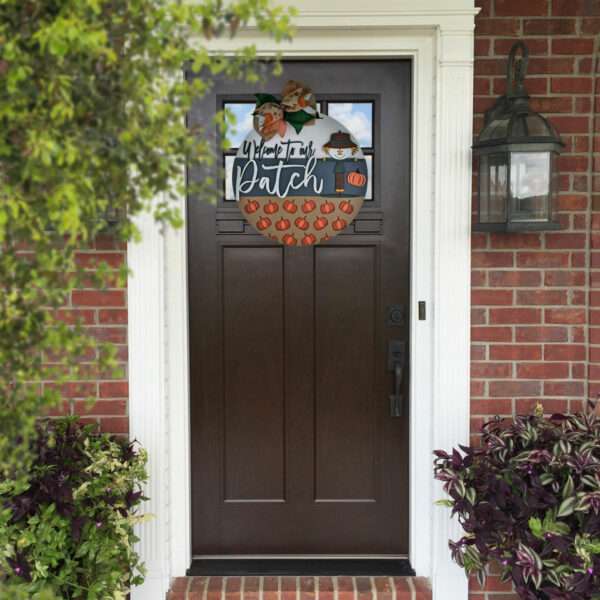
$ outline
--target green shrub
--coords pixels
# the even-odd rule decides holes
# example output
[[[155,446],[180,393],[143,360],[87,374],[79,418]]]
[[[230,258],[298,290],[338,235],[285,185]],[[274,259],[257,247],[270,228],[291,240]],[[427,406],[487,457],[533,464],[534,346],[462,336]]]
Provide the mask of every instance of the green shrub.
[[[5,583],[18,585],[30,599],[48,589],[61,599],[87,599],[124,598],[130,586],[143,581],[143,568],[132,545],[137,541],[133,529],[134,524],[144,518],[134,509],[143,500],[141,486],[146,479],[146,452],[131,443],[103,434],[96,433],[95,426],[81,426],[76,417],[41,422],[33,449],[33,467],[27,479],[8,480],[0,483],[0,572],[5,572]]]

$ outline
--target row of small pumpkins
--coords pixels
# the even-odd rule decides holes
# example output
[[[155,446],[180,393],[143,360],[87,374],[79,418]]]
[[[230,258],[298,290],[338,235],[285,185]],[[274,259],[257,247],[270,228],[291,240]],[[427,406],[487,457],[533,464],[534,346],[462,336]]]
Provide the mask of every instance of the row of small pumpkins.
[[[303,245],[308,246],[327,241],[347,227],[362,206],[363,198],[336,198],[290,197],[281,199],[268,197],[262,198],[248,197],[239,199],[240,208],[248,221],[255,229],[266,237],[287,246]]]
[[[290,214],[295,214],[299,209],[295,200],[286,199],[281,206],[284,211]],[[313,212],[317,209],[317,201],[310,199],[306,199],[300,208],[303,213],[309,214]],[[245,204],[243,209],[246,214],[252,214],[256,212],[260,209],[260,203],[256,200],[248,200]],[[333,202],[326,200],[320,204],[319,210],[322,214],[326,215],[334,212],[335,206]],[[264,207],[263,212],[269,215],[277,213],[280,205],[271,199]],[[341,211],[349,215],[354,212],[354,208],[348,200],[343,200],[338,204]]]
[[[308,233],[300,239],[300,244],[306,246],[310,246],[316,244],[318,240],[321,242],[329,240],[329,236],[326,235],[319,239],[312,233]],[[298,245],[298,238],[294,234],[286,233],[281,239],[282,243],[287,246],[293,246]],[[271,239],[277,240],[276,236],[271,236],[270,235]]]
[[[314,229],[318,231],[322,230],[328,226],[329,222],[327,218],[322,216],[319,216],[313,220],[312,225]],[[263,232],[273,224],[270,218],[262,215],[256,222],[256,228]],[[286,231],[292,226],[290,220],[284,217],[282,217],[275,222],[275,228],[279,231]],[[294,225],[299,229],[305,231],[311,226],[311,224],[306,217],[300,216],[294,220]],[[331,224],[333,230],[340,231],[348,225],[347,221],[338,217]]]

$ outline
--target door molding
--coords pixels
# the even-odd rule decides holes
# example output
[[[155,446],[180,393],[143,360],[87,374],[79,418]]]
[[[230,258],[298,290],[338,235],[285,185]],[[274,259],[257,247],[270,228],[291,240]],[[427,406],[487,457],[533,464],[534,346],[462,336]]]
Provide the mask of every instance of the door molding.
[[[411,314],[410,531],[410,561],[418,575],[432,579],[434,599],[467,600],[467,579],[451,561],[446,540],[459,535],[458,525],[449,518],[448,510],[432,504],[442,496],[441,487],[432,478],[432,450],[469,442],[470,257],[473,36],[475,9],[471,0],[397,0],[391,9],[388,0],[372,0],[368,12],[358,0],[328,0],[326,10],[318,10],[322,0],[295,0],[301,12],[295,20],[297,31],[293,43],[278,45],[249,27],[234,40],[219,41],[219,51],[254,42],[263,56],[281,51],[285,57],[362,58],[406,57],[413,60],[413,105],[411,222]],[[183,576],[191,561],[191,534],[189,432],[187,249],[186,229],[162,231],[147,214],[137,219],[143,241],[128,244],[128,262],[133,274],[128,281],[129,326],[130,434],[149,450],[149,480],[144,510],[155,518],[139,526],[139,551],[148,571],[146,582],[133,591],[132,600],[164,600],[171,577]],[[427,302],[427,320],[417,321],[417,301]],[[181,207],[185,214],[185,198],[180,198]]]

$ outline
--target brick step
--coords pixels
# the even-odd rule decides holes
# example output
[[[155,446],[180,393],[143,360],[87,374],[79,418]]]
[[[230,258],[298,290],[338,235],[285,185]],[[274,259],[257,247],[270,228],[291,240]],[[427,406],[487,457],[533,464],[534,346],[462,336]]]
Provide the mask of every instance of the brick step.
[[[335,577],[321,576],[317,577],[305,576],[300,577],[282,576],[213,577],[203,576],[201,577],[183,577],[174,579],[166,600],[432,600],[431,590],[427,579],[416,577],[357,577],[343,576]]]

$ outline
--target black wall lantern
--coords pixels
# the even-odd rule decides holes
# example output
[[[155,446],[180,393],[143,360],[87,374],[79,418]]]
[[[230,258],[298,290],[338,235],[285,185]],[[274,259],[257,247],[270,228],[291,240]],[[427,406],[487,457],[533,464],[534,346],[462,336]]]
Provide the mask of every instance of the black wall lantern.
[[[520,41],[513,45],[509,55],[507,71],[507,90],[485,114],[484,128],[473,147],[474,154],[479,160],[479,202],[478,221],[474,226],[475,231],[522,231],[560,229],[560,224],[554,220],[555,205],[558,191],[557,157],[564,146],[557,131],[548,120],[531,109],[524,83],[528,60],[528,48]]]

